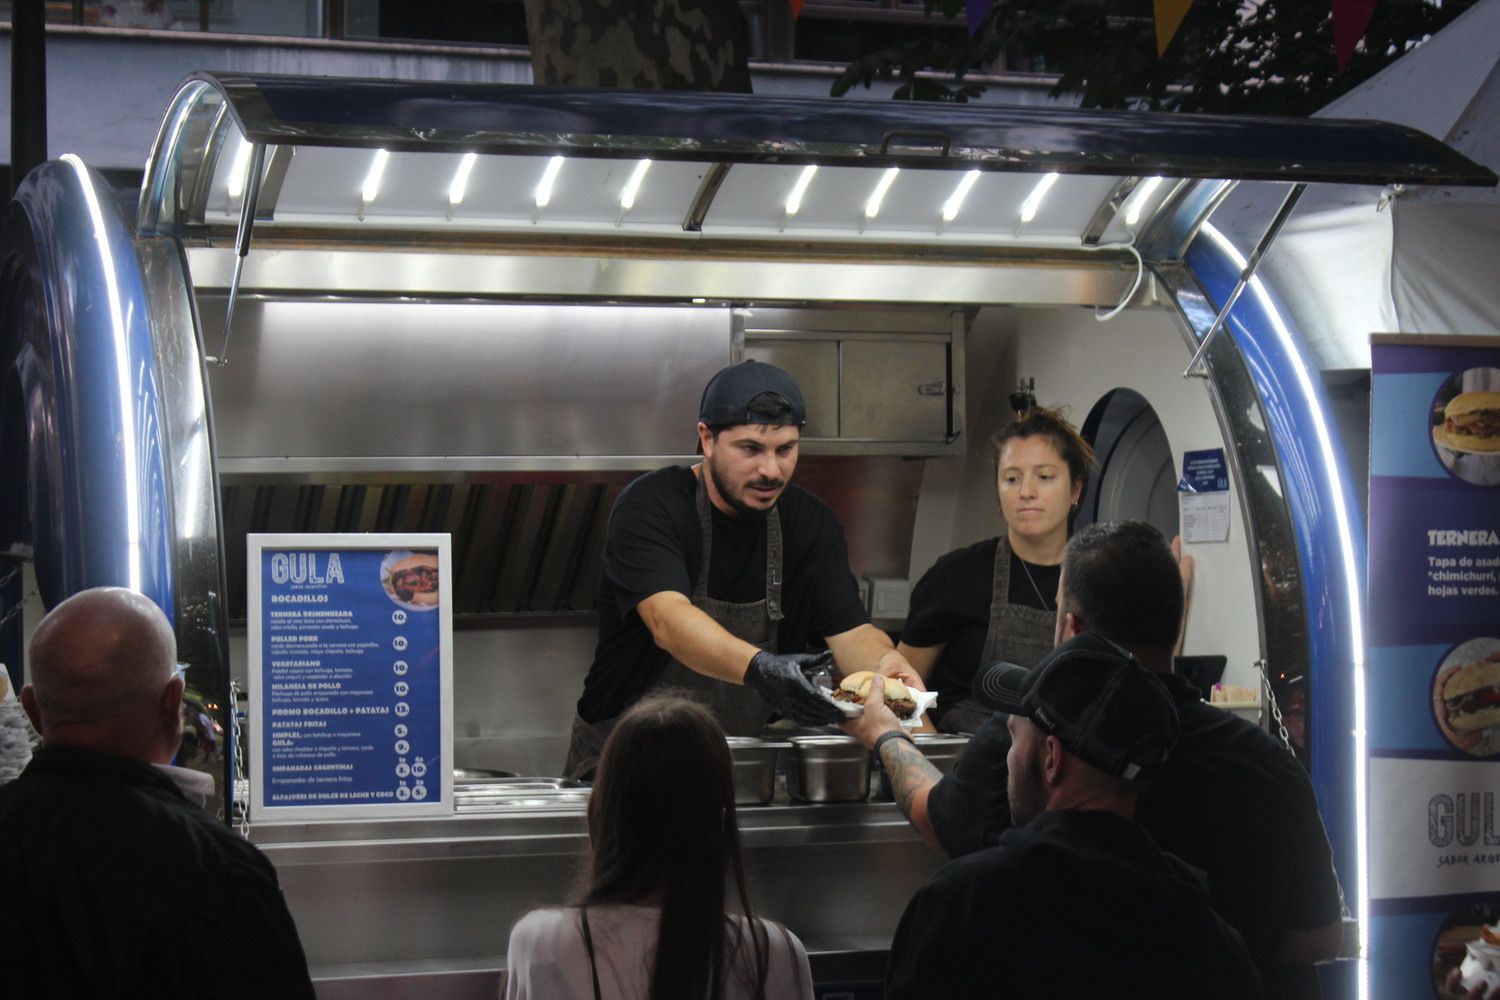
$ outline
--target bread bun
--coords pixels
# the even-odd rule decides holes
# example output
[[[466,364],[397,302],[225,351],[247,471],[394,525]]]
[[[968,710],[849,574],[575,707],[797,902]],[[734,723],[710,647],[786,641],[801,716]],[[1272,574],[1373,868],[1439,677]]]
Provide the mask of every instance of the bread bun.
[[[896,678],[888,676],[884,678],[884,701],[887,707],[900,718],[907,719],[915,714],[916,704],[911,692],[903,682]],[[859,704],[863,704],[870,691],[872,680],[876,675],[871,671],[857,671],[842,678],[838,691],[834,695],[835,699]]]
[[[1500,391],[1476,391],[1456,395],[1444,408],[1444,422],[1432,430],[1435,443],[1457,451],[1474,452],[1500,452]]]
[[[1458,394],[1447,404],[1444,411],[1445,417],[1459,417],[1483,410],[1500,410],[1500,391],[1475,391]]]
[[[383,582],[387,590],[398,602],[423,608],[437,606],[440,600],[439,585],[439,563],[437,555],[419,553],[402,558],[389,566],[389,575]]]
[[[858,671],[845,677],[840,684],[841,690],[856,694],[862,702],[868,695],[874,675],[873,671]],[[895,677],[885,677],[884,697],[887,701],[908,699],[910,695],[904,683]]]
[[[1500,660],[1494,659],[1500,652],[1482,661],[1460,667],[1447,679],[1444,685],[1442,695],[1446,699],[1458,698],[1465,694],[1487,687],[1500,685]]]
[[[1494,653],[1482,661],[1461,666],[1445,681],[1441,692],[1449,726],[1456,732],[1473,732],[1500,727],[1500,653]]]

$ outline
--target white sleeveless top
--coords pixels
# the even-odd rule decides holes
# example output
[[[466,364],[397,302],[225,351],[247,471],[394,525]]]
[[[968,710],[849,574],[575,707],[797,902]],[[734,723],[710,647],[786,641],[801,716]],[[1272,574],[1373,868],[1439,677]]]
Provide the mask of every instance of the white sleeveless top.
[[[594,1000],[588,953],[583,940],[578,909],[536,909],[521,919],[509,935],[506,1000]],[[659,908],[624,904],[589,906],[589,923],[603,1000],[647,1000],[650,993],[651,958],[655,953],[660,916]],[[768,966],[765,996],[777,1000],[814,1000],[808,957],[801,942],[790,932],[760,920],[767,933]],[[755,994],[748,953],[743,952],[725,987],[727,1000],[750,1000]]]

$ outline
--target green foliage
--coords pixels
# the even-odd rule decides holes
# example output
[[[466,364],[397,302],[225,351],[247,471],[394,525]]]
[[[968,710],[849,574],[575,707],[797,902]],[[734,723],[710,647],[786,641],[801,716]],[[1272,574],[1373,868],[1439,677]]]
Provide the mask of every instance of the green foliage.
[[[985,92],[986,83],[973,77],[1002,56],[1023,58],[1060,76],[1052,94],[1078,93],[1084,107],[1260,114],[1306,115],[1366,79],[1470,7],[1471,0],[1379,0],[1363,42],[1342,74],[1337,71],[1329,0],[1196,0],[1162,58],[1157,57],[1152,0],[996,0],[977,33],[958,46],[946,47],[924,41],[882,49],[854,61],[832,84],[834,97],[878,80],[898,80],[897,99],[967,101]],[[928,17],[958,20],[964,16],[963,0],[925,0]]]

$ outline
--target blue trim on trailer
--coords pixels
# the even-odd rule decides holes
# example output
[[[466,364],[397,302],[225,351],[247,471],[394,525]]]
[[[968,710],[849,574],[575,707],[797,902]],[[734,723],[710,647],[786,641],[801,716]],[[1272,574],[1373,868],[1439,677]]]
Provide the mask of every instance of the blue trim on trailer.
[[[1361,587],[1366,565],[1365,519],[1350,481],[1347,459],[1320,379],[1310,371],[1311,399],[1301,383],[1305,362],[1284,344],[1262,302],[1253,293],[1242,295],[1227,319],[1225,332],[1233,336],[1259,395],[1279,459],[1282,484],[1296,540],[1308,621],[1310,771],[1343,885],[1357,885],[1355,769],[1364,765],[1355,758],[1354,634],[1350,623],[1351,601],[1364,601]],[[1209,238],[1200,234],[1190,247],[1185,260],[1215,306],[1227,300],[1239,277],[1240,267]],[[1344,503],[1353,545],[1356,579],[1347,579],[1334,510],[1335,503]],[[1318,443],[1314,407],[1320,408],[1331,439],[1336,479],[1327,474]],[[1284,308],[1278,311],[1295,344],[1300,339]]]

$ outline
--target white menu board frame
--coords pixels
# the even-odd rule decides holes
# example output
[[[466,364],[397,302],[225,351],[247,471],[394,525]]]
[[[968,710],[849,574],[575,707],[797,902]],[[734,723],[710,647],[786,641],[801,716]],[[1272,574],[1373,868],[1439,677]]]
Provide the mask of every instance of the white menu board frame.
[[[247,535],[247,640],[249,696],[250,821],[303,821],[442,816],[454,814],[452,651],[452,537],[445,533],[299,533]],[[299,722],[324,729],[305,733],[311,739],[342,736],[325,728],[352,711],[382,718],[370,735],[387,743],[316,751],[295,751],[309,762],[293,768],[307,775],[284,780],[322,783],[305,805],[269,801],[289,797],[272,787],[267,754],[273,683],[277,683],[278,717],[343,712]],[[407,623],[436,612],[437,699],[437,763],[430,768],[425,757],[406,759],[420,736],[431,746],[431,733],[414,734],[398,716],[419,698],[406,694],[424,671],[412,669],[400,652],[407,648],[401,634]],[[392,755],[392,801],[338,801],[338,795],[385,797],[385,789],[338,792],[336,782],[355,782],[354,774],[369,775],[371,761],[358,759],[361,752],[368,758],[387,753]],[[390,571],[411,556],[430,575],[430,562],[420,557],[436,555],[438,579],[436,608],[430,598],[405,591],[402,570]],[[346,562],[362,568],[354,587],[364,587],[364,609],[354,612],[330,596],[333,585],[347,586],[343,566]],[[293,602],[277,613],[298,635],[267,636],[268,598]],[[339,639],[395,633],[394,637],[371,649],[371,641],[323,643],[321,628],[347,633]],[[329,676],[320,683],[285,683],[304,665]],[[333,675],[322,667],[319,650],[349,664]],[[365,696],[376,703],[353,707],[329,705],[346,695],[355,700]],[[392,607],[387,620],[383,601],[368,598],[371,591],[382,591]],[[265,594],[267,580],[290,589],[287,594]],[[293,729],[280,734],[290,748],[304,732]],[[311,623],[301,625],[303,607],[320,609]],[[417,716],[430,716],[433,698],[429,691]],[[372,583],[368,578],[371,564],[380,568]],[[350,691],[341,690],[346,679],[357,684]],[[386,705],[381,700],[408,699]]]

